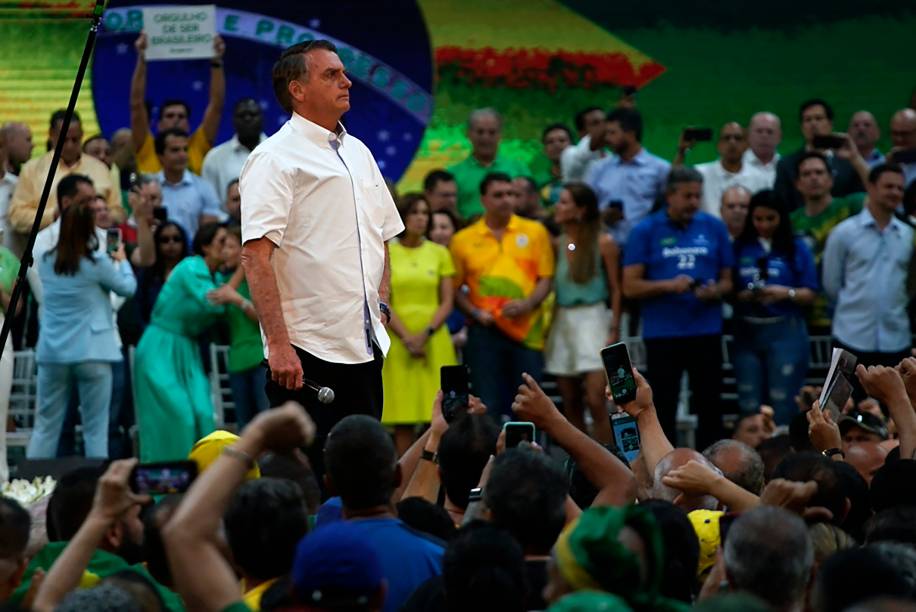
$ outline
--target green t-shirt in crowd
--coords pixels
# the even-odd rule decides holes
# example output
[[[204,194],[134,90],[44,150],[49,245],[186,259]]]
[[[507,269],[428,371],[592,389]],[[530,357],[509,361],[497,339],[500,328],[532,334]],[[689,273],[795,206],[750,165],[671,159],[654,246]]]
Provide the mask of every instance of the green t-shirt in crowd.
[[[553,175],[551,162],[543,155],[539,155],[530,162],[531,176],[537,185],[542,201],[547,208],[554,206],[557,202],[563,185],[562,177]]]
[[[13,284],[18,273],[20,263],[17,257],[6,247],[0,246],[0,290],[7,293],[11,292]]]
[[[446,169],[455,177],[458,190],[458,196],[457,209],[460,216],[466,220],[475,215],[483,214],[484,210],[480,200],[480,184],[486,175],[492,173],[504,173],[513,178],[521,176],[529,176],[530,172],[527,166],[522,162],[505,157],[497,156],[489,166],[484,166],[470,154],[466,159]]]
[[[229,328],[230,340],[227,369],[231,373],[243,372],[258,366],[264,359],[263,346],[258,322],[251,320],[240,308],[229,304],[226,308],[225,318]],[[243,281],[237,291],[243,298],[251,300],[250,291],[247,281]],[[231,275],[221,275],[217,278],[221,284],[228,282]]]
[[[818,279],[821,279],[822,259],[829,234],[837,225],[848,218],[862,212],[866,193],[856,193],[843,197],[834,197],[829,205],[817,215],[811,216],[807,215],[804,208],[799,208],[793,211],[790,216],[795,235],[806,243],[810,249],[814,257],[818,273]],[[823,328],[830,328],[831,314],[827,299],[823,292],[819,292],[809,311],[808,321],[812,327]]]

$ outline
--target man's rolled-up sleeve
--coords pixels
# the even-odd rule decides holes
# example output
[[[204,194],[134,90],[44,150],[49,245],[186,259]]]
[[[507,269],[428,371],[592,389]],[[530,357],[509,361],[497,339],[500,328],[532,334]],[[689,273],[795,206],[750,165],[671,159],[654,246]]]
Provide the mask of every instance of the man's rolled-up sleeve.
[[[293,191],[289,175],[279,159],[267,152],[254,152],[247,160],[240,177],[239,186],[241,198],[241,223],[243,243],[265,237],[278,246],[282,244],[286,231],[293,200]]]

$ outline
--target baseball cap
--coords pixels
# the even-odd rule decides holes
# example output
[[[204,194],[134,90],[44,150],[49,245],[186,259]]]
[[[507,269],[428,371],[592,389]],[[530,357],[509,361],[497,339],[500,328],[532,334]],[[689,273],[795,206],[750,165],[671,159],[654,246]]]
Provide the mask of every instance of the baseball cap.
[[[213,464],[222,453],[225,448],[234,444],[240,439],[238,435],[224,430],[217,430],[202,438],[195,443],[189,455],[188,459],[194,461],[198,466],[198,472],[202,473]],[[260,477],[260,470],[256,464],[254,467],[247,472],[245,476],[246,480],[256,479]]]
[[[838,426],[842,435],[844,435],[853,427],[857,427],[874,434],[880,436],[882,440],[886,440],[889,436],[887,427],[883,421],[878,417],[870,413],[854,409],[839,419]]]
[[[351,522],[339,521],[317,529],[303,538],[299,543],[290,577],[294,592],[301,603],[316,605],[326,608],[361,606],[367,605],[385,581],[382,568],[374,549],[366,543],[361,530],[356,529]]]

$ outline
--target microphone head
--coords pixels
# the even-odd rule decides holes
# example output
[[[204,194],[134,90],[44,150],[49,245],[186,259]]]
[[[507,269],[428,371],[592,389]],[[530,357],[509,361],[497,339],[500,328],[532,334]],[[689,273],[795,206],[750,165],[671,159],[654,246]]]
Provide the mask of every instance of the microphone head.
[[[334,392],[331,388],[327,387],[321,387],[317,393],[317,397],[319,401],[324,404],[328,404],[333,402],[335,398]]]

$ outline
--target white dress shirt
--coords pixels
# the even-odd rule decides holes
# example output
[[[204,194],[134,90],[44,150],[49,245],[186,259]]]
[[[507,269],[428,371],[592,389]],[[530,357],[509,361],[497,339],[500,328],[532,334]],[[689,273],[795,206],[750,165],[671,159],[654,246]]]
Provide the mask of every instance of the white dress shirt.
[[[569,146],[562,152],[560,161],[562,182],[582,182],[593,166],[608,155],[603,149],[593,151],[590,147],[590,136],[586,135],[577,144]]]
[[[10,200],[17,184],[18,178],[10,172],[5,172],[0,179],[0,231],[2,235],[3,244],[9,248],[12,244],[12,236],[9,228],[8,217],[8,212]]]
[[[271,259],[280,295],[283,315],[292,344],[327,362],[352,364],[372,361],[374,340],[385,355],[391,343],[380,317],[378,290],[384,271],[385,243],[405,229],[370,149],[340,126],[335,134],[294,113],[289,121],[254,150],[243,168],[240,182],[243,243],[265,237],[278,246]]]
[[[743,155],[742,162],[743,166],[750,168],[764,175],[768,182],[767,189],[772,189],[775,184],[777,165],[782,156],[778,152],[775,153],[773,158],[767,163],[762,162],[749,147]]]
[[[201,174],[202,178],[211,184],[215,191],[224,209],[228,185],[234,180],[239,178],[243,167],[251,151],[240,142],[236,134],[231,139],[211,149],[204,157]],[[263,132],[260,136],[259,143],[264,141],[267,137]]]
[[[722,165],[720,159],[706,163],[698,164],[694,168],[703,175],[703,210],[717,218],[721,218],[720,212],[722,195],[728,188],[739,185],[749,190],[752,194],[772,186],[765,174],[743,163],[740,171],[736,173],[729,172]]]

